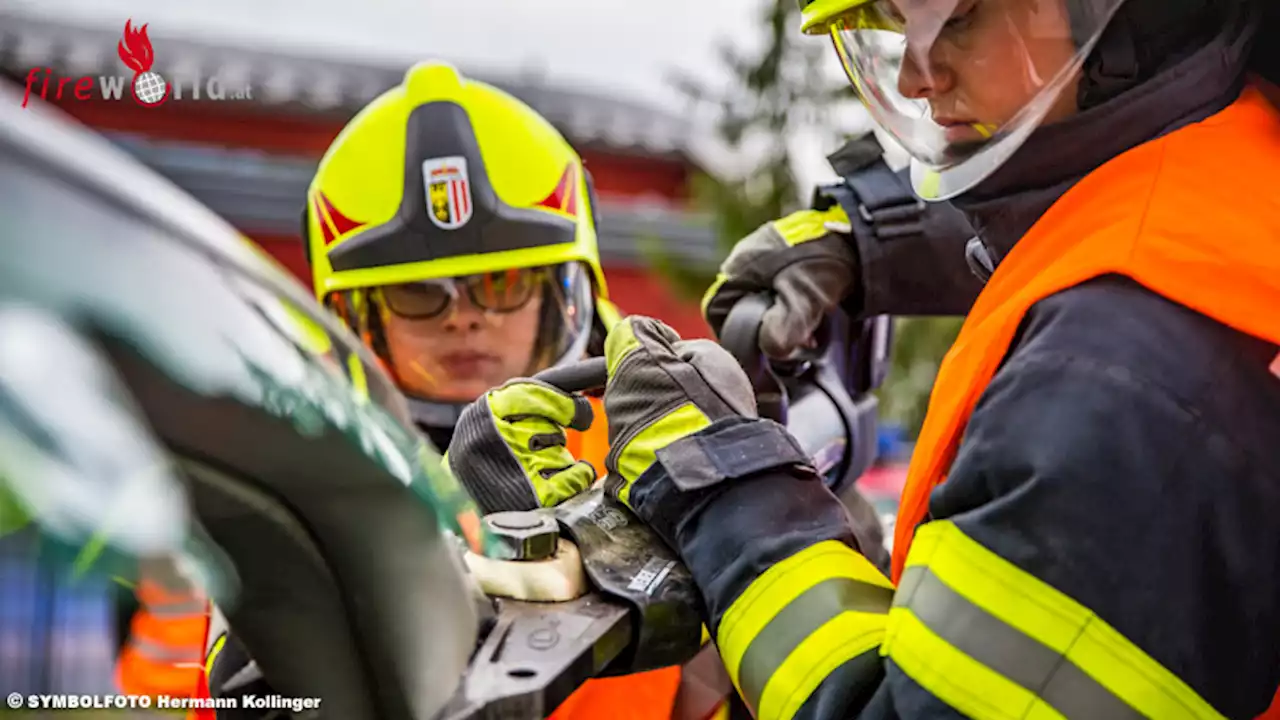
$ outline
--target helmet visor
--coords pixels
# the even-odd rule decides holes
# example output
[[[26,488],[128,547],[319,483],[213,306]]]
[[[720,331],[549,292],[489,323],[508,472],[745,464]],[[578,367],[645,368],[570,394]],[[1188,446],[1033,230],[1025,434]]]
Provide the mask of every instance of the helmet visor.
[[[531,375],[584,352],[591,326],[593,294],[589,275],[579,262],[554,266],[513,269],[460,277],[441,278],[342,292],[330,301],[384,361],[405,395],[428,402],[465,403],[514,377]]]
[[[927,199],[946,199],[970,189],[1002,164],[1039,124],[1060,120],[1076,111],[1076,89],[1082,65],[1122,0],[876,0],[862,4],[834,19],[828,27],[841,63],[876,123],[902,146],[913,159],[913,179],[917,192]]]

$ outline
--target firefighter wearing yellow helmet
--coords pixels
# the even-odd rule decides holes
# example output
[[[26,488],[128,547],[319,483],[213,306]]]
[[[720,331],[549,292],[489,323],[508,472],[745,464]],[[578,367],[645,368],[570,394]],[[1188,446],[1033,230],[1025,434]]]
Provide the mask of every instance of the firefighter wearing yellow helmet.
[[[374,100],[346,126],[324,156],[308,191],[304,226],[316,297],[350,325],[381,359],[407,397],[415,420],[439,447],[474,444],[513,450],[489,456],[500,468],[451,467],[486,512],[553,505],[585,489],[603,469],[609,443],[602,405],[592,400],[595,423],[561,433],[583,401],[520,379],[546,368],[603,353],[603,339],[619,315],[609,301],[597,247],[594,191],[579,155],[548,121],[506,92],[465,77],[446,64],[427,61],[409,69],[402,84]],[[553,716],[559,720],[608,717],[661,720],[674,716],[702,719],[717,706],[715,697],[690,700],[680,694],[682,671],[675,667],[636,675],[591,681],[568,699]],[[529,480],[529,496],[514,498],[486,485],[483,471],[523,473]],[[462,416],[462,410],[479,397],[480,415]],[[548,447],[537,439],[558,435],[566,442]]]
[[[347,125],[326,153],[308,190],[305,228],[316,296],[360,334],[385,364],[409,399],[416,420],[439,446],[447,448],[461,408],[494,386],[586,355],[594,333],[598,342],[613,315],[598,255],[591,183],[579,156],[551,124],[526,105],[490,85],[463,78],[449,65],[425,62],[410,69],[403,83],[374,100]]]

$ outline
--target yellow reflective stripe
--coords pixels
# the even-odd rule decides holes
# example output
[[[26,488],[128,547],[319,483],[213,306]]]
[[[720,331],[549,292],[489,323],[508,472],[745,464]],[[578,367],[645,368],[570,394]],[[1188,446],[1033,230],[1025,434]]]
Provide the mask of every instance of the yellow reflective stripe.
[[[823,237],[829,233],[826,227],[826,223],[833,222],[844,224],[849,223],[848,214],[838,205],[834,205],[830,208],[822,211],[814,210],[807,210],[799,211],[774,222],[774,228],[788,244],[792,246]]]
[[[822,625],[799,645],[773,675],[761,696],[756,716],[758,720],[791,720],[826,677],[846,662],[864,653],[875,652],[883,639],[886,620],[886,615],[857,612],[845,612]]]
[[[1065,717],[1099,720],[1141,720],[1142,716],[1133,708],[1052,649],[1025,635],[953,591],[925,566],[911,566],[903,573],[894,606],[909,609],[913,617],[939,641],[968,655],[967,662],[981,666],[1020,688],[1008,708],[1050,708]]]
[[[883,650],[917,683],[973,717],[1126,717],[1215,719],[1222,717],[1192,689],[1084,606],[975,542],[948,520],[925,524],[916,532]]]
[[[931,694],[966,717],[978,720],[1016,720],[1022,718],[1029,720],[1066,720],[1063,716],[1045,704],[1036,702],[1034,694],[974,660],[940,638],[908,611],[895,608],[890,614],[881,654],[890,657],[900,670]]]
[[[224,647],[227,637],[226,633],[222,633],[216,640],[206,657],[204,666],[205,670],[205,682],[208,683],[209,679],[212,675],[212,670],[218,656]]]
[[[718,273],[713,282],[708,288],[701,299],[700,306],[700,311],[704,319],[707,315],[708,307],[713,298],[717,294],[724,283],[728,281],[729,276],[722,273]]]
[[[839,541],[825,541],[809,547],[769,568],[740,595],[724,614],[717,632],[717,643],[727,671],[745,700],[757,710],[757,718],[790,718],[828,674],[847,661],[876,647],[881,639],[894,586],[865,558]]]

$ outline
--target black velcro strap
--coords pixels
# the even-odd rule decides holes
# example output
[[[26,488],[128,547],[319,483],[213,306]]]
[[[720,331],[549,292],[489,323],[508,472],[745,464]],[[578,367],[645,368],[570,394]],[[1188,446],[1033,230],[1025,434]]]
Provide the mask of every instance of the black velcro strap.
[[[898,174],[893,172],[885,162],[879,161],[859,172],[845,177],[845,181],[853,191],[858,200],[857,215],[870,226],[878,238],[885,239],[924,232],[920,222],[925,213],[926,205],[911,189]]]
[[[883,157],[884,151],[874,133],[868,132],[863,135],[851,139],[833,153],[827,157],[828,162],[837,175],[841,177],[850,177],[862,171],[867,167],[878,161]]]
[[[722,481],[747,477],[771,470],[797,466],[810,466],[811,462],[794,438],[778,423],[765,419],[742,423],[729,424],[719,427],[713,426],[702,432],[682,438],[657,451],[656,457],[680,491],[688,491],[709,487]]]

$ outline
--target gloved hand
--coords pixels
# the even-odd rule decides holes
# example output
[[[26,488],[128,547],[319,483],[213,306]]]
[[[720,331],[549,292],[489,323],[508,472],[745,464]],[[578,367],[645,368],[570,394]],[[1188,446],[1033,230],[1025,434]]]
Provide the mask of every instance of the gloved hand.
[[[587,489],[596,478],[595,470],[588,462],[575,459],[566,448],[565,427],[582,431],[590,426],[594,414],[587,398],[569,394],[540,381],[528,379],[516,379],[488,392],[465,409],[456,424],[453,439],[444,460],[447,467],[472,495],[483,513],[551,507]]]
[[[731,309],[745,295],[772,289],[775,301],[763,317],[759,338],[760,347],[769,357],[786,360],[798,350],[811,346],[813,334],[826,314],[839,305],[854,288],[859,276],[857,256],[848,233],[852,231],[847,214],[837,205],[825,211],[803,210],[765,225],[738,242],[721,266],[717,279],[704,296],[702,307],[704,317],[718,336]]]
[[[753,388],[741,367],[727,351],[709,340],[682,341],[673,330],[655,319],[632,315],[611,329],[605,348],[609,379],[604,398],[611,448],[607,461],[606,491],[631,508],[670,544],[674,536],[674,526],[701,494],[709,498],[720,481],[793,465],[807,466],[808,461],[798,443],[776,422],[758,418]],[[645,473],[656,464],[661,464],[660,472]]]

